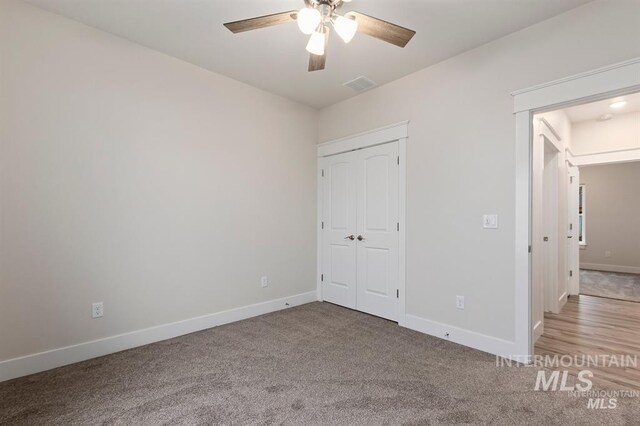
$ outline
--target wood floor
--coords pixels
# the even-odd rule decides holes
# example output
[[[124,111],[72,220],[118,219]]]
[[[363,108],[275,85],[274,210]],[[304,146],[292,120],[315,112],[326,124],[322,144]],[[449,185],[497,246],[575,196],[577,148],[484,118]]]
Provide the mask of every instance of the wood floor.
[[[637,356],[638,366],[625,368],[609,367],[588,367],[594,374],[593,381],[619,389],[640,389],[640,303],[582,295],[571,296],[559,314],[545,313],[544,332],[535,345],[535,355],[607,355],[626,356]],[[575,374],[584,368],[566,368]]]

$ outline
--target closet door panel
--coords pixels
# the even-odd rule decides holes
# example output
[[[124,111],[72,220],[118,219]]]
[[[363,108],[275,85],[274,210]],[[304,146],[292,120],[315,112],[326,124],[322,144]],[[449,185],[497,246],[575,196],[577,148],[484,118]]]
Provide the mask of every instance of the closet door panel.
[[[351,238],[356,233],[356,170],[357,166],[353,152],[324,158],[323,161],[323,220],[324,224],[323,235],[323,268],[322,294],[324,300],[351,308],[356,308],[356,240]]]
[[[394,320],[398,318],[398,300],[397,296],[399,259],[398,254],[398,209],[399,183],[398,178],[399,168],[397,163],[398,155],[398,143],[394,142],[358,151],[357,168],[357,286],[357,309],[375,315]]]

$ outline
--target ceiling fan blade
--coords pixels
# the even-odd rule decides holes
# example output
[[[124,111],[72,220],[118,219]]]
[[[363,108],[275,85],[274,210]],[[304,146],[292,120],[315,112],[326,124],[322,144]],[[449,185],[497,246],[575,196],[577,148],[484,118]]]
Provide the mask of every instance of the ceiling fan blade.
[[[358,24],[358,31],[368,35],[382,40],[400,47],[405,47],[406,45],[417,32],[364,14],[357,12],[350,12],[346,15],[350,15],[354,16]]]
[[[267,27],[295,21],[297,12],[295,11],[288,11],[279,13],[257,17],[248,19],[225,23],[224,26],[234,33],[243,32]]]
[[[318,55],[310,54],[309,61],[308,71],[310,72],[315,71],[322,70],[325,68],[326,58],[326,52],[325,55]]]

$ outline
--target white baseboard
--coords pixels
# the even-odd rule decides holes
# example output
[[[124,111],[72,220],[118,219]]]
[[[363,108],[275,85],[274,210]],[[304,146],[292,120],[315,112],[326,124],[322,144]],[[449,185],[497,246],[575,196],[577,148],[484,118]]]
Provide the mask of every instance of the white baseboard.
[[[544,325],[543,321],[538,321],[535,325],[533,329],[534,340],[533,338],[534,344],[538,339],[543,333],[544,331]]]
[[[408,314],[405,317],[405,326],[410,329],[457,343],[466,346],[506,358],[518,360],[523,358],[517,352],[515,342],[501,339],[460,328],[455,327]],[[448,338],[444,336],[449,333]]]
[[[158,326],[91,341],[7,360],[0,362],[0,382],[44,371],[93,358],[172,338],[229,323],[284,309],[292,306],[306,304],[317,300],[316,290],[309,292],[242,307]]]
[[[609,272],[614,272],[627,273],[640,274],[640,267],[627,266],[617,265],[599,264],[587,263],[580,263],[580,269],[593,270]]]
[[[558,305],[559,309],[563,309],[562,308],[566,303],[568,299],[568,293],[566,290],[558,299]]]

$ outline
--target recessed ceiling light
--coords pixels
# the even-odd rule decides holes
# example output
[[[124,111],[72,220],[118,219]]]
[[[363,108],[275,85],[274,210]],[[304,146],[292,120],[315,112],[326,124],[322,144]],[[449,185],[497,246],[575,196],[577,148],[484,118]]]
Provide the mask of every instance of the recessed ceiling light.
[[[597,119],[600,121],[605,121],[609,120],[613,118],[613,114],[604,114]]]
[[[622,101],[617,101],[610,104],[610,108],[615,109],[619,109],[623,107],[627,104],[627,101],[621,100]]]

